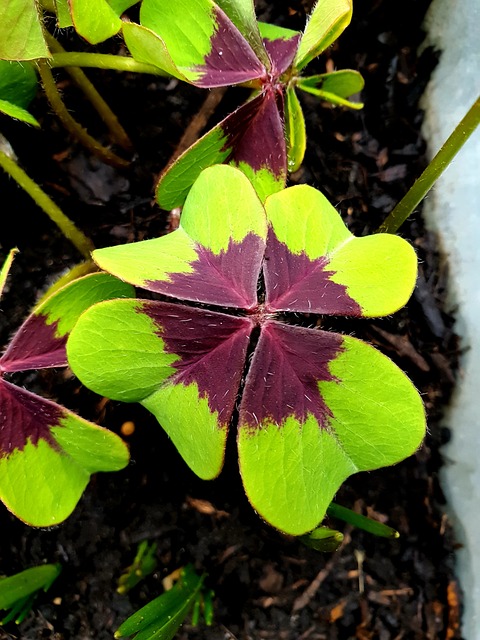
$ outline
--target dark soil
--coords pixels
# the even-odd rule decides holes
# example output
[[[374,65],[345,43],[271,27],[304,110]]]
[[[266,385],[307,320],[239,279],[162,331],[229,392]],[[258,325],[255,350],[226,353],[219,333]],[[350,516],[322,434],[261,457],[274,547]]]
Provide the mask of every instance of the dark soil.
[[[439,448],[449,435],[438,423],[453,386],[457,360],[457,340],[443,305],[446,274],[438,255],[436,239],[425,231],[419,211],[400,231],[419,251],[420,276],[415,294],[406,309],[380,321],[334,321],[334,328],[366,339],[384,351],[407,372],[424,397],[429,423],[427,439],[416,455],[395,467],[353,477],[340,489],[335,501],[384,521],[401,533],[399,540],[384,540],[332,521],[345,535],[345,542],[335,554],[320,554],[273,530],[256,516],[242,492],[232,441],[220,479],[202,483],[186,467],[154,419],[139,406],[104,401],[81,387],[77,380],[61,371],[30,375],[22,382],[119,433],[123,422],[133,420],[137,429],[128,439],[133,462],[121,473],[96,475],[71,518],[52,530],[35,530],[24,525],[3,509],[0,513],[0,572],[8,575],[42,562],[61,562],[63,572],[48,594],[40,595],[28,619],[18,628],[13,623],[0,630],[0,638],[75,640],[108,640],[124,618],[161,592],[163,578],[187,562],[208,573],[208,583],[215,591],[215,624],[210,628],[185,625],[177,637],[195,639],[380,640],[460,638],[459,621],[461,597],[453,569],[455,544],[437,475],[443,462]],[[311,66],[313,70],[356,68],[365,76],[364,111],[353,112],[321,105],[312,97],[303,97],[309,138],[305,164],[290,182],[307,182],[324,191],[357,235],[373,232],[425,166],[419,99],[438,57],[432,50],[417,53],[423,38],[421,23],[430,0],[356,2],[353,23],[329,52]],[[43,125],[39,132],[3,118],[0,125],[25,167],[99,247],[158,236],[167,230],[168,217],[152,201],[155,179],[173,153],[184,130],[205,99],[206,92],[150,76],[91,71],[89,75],[118,114],[135,143],[135,159],[128,171],[116,171],[97,162],[68,137],[41,94],[32,109]],[[12,245],[20,248],[1,307],[2,344],[24,317],[37,296],[57,275],[80,258],[39,209],[10,181],[0,175],[3,210],[0,247],[4,254]],[[117,579],[134,558],[138,542],[145,539],[158,544],[158,569],[125,597],[116,593]],[[288,3],[257,3],[261,17],[294,28],[302,28],[311,3],[292,0]],[[68,105],[92,133],[107,142],[103,128],[64,72],[56,73]],[[230,89],[216,110],[210,125],[241,102],[242,91]],[[62,41],[70,51],[82,46],[72,33]],[[119,50],[119,40],[99,48]]]

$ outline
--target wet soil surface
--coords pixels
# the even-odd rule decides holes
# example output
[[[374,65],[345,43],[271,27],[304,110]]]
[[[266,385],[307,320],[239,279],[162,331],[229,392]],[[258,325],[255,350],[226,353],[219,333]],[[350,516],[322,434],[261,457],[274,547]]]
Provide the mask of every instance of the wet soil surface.
[[[119,433],[124,422],[133,421],[136,429],[128,439],[133,460],[124,472],[95,476],[74,513],[65,523],[48,531],[28,528],[3,509],[0,513],[0,572],[8,575],[42,562],[61,562],[64,571],[49,592],[38,597],[31,614],[20,627],[10,624],[0,631],[0,638],[75,640],[107,640],[128,615],[162,592],[162,579],[187,562],[208,573],[208,585],[215,590],[215,621],[212,627],[184,625],[177,637],[192,640],[264,639],[300,640],[371,639],[390,640],[460,638],[459,619],[462,598],[454,573],[454,540],[437,477],[443,461],[438,447],[450,436],[438,423],[454,384],[459,349],[452,318],[443,305],[448,272],[437,251],[436,239],[425,230],[419,210],[400,231],[414,245],[420,258],[420,275],[416,291],[407,307],[391,317],[373,321],[331,321],[331,327],[358,336],[377,346],[407,372],[424,397],[429,423],[427,439],[417,454],[395,467],[351,477],[340,490],[335,501],[390,524],[402,534],[397,541],[379,539],[333,520],[328,523],[344,532],[345,541],[334,554],[319,554],[264,524],[251,509],[243,493],[236,463],[234,436],[228,447],[225,469],[217,480],[203,483],[189,471],[153,418],[139,406],[105,401],[86,390],[67,372],[47,371],[22,378],[24,384]],[[364,110],[357,112],[329,108],[306,94],[301,98],[307,119],[308,149],[303,166],[290,183],[305,182],[321,189],[338,208],[352,231],[360,235],[373,232],[425,166],[419,100],[437,59],[437,51],[419,49],[424,37],[421,27],[428,0],[406,0],[402,3],[375,0],[355,3],[353,22],[334,46],[311,66],[312,73],[338,68],[356,68],[365,76]],[[156,177],[174,152],[185,128],[201,107],[207,93],[172,81],[147,76],[90,70],[89,75],[116,111],[135,144],[135,157],[130,168],[121,172],[99,163],[68,137],[41,94],[32,107],[43,127],[39,132],[3,119],[0,124],[24,166],[98,247],[158,236],[168,229],[169,217],[152,202]],[[47,284],[80,258],[44,215],[5,176],[0,176],[3,216],[0,240],[3,254],[13,245],[20,248],[0,311],[3,344]],[[158,569],[124,597],[116,593],[117,581],[143,539],[157,544]],[[287,3],[256,3],[262,18],[301,30],[310,4],[293,0]],[[108,143],[103,127],[63,71],[55,73],[68,105],[93,134]],[[209,121],[211,125],[243,100],[242,90],[230,89]],[[70,51],[82,47],[73,34],[61,40]],[[119,50],[120,41],[99,47],[104,51]]]

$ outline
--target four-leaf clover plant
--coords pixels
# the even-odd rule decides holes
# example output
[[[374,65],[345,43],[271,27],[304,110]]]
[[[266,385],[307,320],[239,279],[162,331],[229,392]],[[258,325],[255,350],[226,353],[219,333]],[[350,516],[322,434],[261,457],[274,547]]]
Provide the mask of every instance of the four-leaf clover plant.
[[[307,77],[301,75],[305,66],[328,47],[350,23],[352,12],[352,0],[318,0],[302,33],[270,24],[257,23],[253,0],[143,0],[140,10],[140,25],[126,21],[122,27],[125,41],[134,59],[158,67],[177,78],[203,88],[237,85],[243,85],[254,89],[251,99],[223,120],[183,154],[162,176],[157,187],[158,204],[165,209],[173,209],[182,205],[190,187],[202,169],[217,163],[229,163],[242,169],[251,180],[262,199],[285,186],[287,171],[295,171],[302,162],[306,141],[304,117],[295,90],[299,88],[333,103],[360,109],[362,105],[346,99],[363,88],[363,79],[357,71],[345,70]]]
[[[117,299],[94,304],[81,315],[67,342],[69,366],[87,387],[112,399],[140,403],[155,415],[190,468],[203,479],[216,478],[222,468],[228,430],[236,416],[239,465],[245,491],[254,509],[270,524],[288,534],[301,535],[318,526],[341,483],[352,474],[396,463],[415,452],[425,434],[425,415],[421,398],[411,382],[392,361],[364,341],[319,328],[323,314],[363,318],[389,315],[407,303],[415,283],[417,267],[416,253],[404,239],[388,234],[354,238],[328,200],[311,186],[298,185],[270,195],[264,204],[243,172],[226,164],[204,169],[188,194],[178,229],[164,237],[94,251],[93,258],[100,268],[135,286],[151,291],[158,299]]]

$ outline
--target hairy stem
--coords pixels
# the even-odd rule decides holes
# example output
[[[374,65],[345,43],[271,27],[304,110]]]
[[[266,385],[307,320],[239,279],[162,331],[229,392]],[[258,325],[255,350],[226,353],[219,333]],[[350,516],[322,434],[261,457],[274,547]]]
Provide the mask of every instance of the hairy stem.
[[[0,167],[18,183],[59,228],[65,237],[72,242],[72,243],[85,258],[90,259],[90,254],[94,247],[93,243],[87,238],[38,185],[26,173],[15,161],[0,149]]]
[[[476,128],[480,122],[480,96],[474,103],[466,114],[417,180],[405,195],[390,213],[376,232],[396,233],[400,227],[407,219],[429,191]]]
[[[133,146],[126,132],[121,125],[116,115],[98,92],[96,88],[81,69],[77,67],[66,67],[65,69],[82,91],[100,116],[112,135],[113,139],[119,146],[128,151],[132,150]],[[45,33],[45,37],[51,53],[65,53],[65,51],[58,41],[49,33]]]
[[[168,73],[153,65],[139,62],[130,57],[126,57],[118,55],[109,54],[74,52],[66,52],[64,53],[56,53],[49,60],[49,65],[53,68],[69,66],[86,67],[140,73],[145,73],[165,77],[171,77]]]
[[[67,130],[87,148],[94,154],[99,157],[105,162],[114,166],[121,167],[129,166],[129,162],[115,154],[107,148],[103,146],[84,129],[71,115],[68,111],[61,97],[50,69],[48,63],[43,60],[37,60],[36,64],[42,81],[46,96],[51,106]]]

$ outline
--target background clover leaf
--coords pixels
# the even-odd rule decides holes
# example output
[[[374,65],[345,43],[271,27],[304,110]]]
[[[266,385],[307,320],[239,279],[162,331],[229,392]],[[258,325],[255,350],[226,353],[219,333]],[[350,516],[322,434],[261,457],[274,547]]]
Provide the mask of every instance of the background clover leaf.
[[[388,314],[408,302],[416,277],[416,257],[410,246],[402,239],[387,235],[355,239],[327,200],[312,187],[294,187],[269,197],[263,209],[246,177],[234,168],[219,165],[205,170],[188,196],[179,229],[165,238],[133,244],[134,267],[129,264],[129,247],[116,247],[95,252],[94,257],[103,267],[105,255],[117,274],[152,289],[151,270],[159,269],[154,289],[179,300],[206,302],[225,308],[223,312],[182,303],[139,300],[113,300],[96,304],[84,313],[70,335],[67,348],[70,366],[90,389],[119,400],[139,401],[156,416],[190,467],[203,478],[214,478],[221,470],[228,428],[239,391],[238,445],[240,468],[246,493],[257,512],[276,528],[297,536],[317,527],[340,484],[352,473],[398,462],[415,451],[424,436],[425,416],[420,396],[400,369],[371,346],[348,336],[284,323],[278,311],[363,315]],[[265,300],[245,298],[237,305],[230,304],[246,282],[253,284],[252,272],[258,275],[264,256]],[[199,254],[208,247],[220,286],[205,297]],[[244,270],[229,279],[230,261],[212,259],[243,247],[250,234],[256,239],[256,251],[234,257]],[[255,349],[242,390],[240,385],[249,346]],[[181,256],[181,277],[166,268]],[[255,326],[260,334],[257,345],[251,340]],[[406,283],[395,292],[389,290],[397,281]],[[147,274],[141,277],[141,265],[147,265]],[[225,295],[228,280],[233,295]],[[176,233],[181,249],[174,250]],[[244,215],[236,215],[241,202]],[[384,274],[377,273],[380,260]]]
[[[153,65],[167,73],[197,86],[206,88],[243,84],[254,90],[250,100],[224,119],[178,158],[161,176],[157,189],[157,200],[162,208],[171,209],[182,205],[190,188],[203,169],[218,163],[229,163],[245,172],[252,182],[262,200],[285,187],[287,170],[294,171],[301,165],[305,149],[305,125],[300,103],[294,92],[298,87],[334,103],[359,109],[360,103],[350,102],[347,98],[363,88],[361,76],[354,71],[335,72],[305,79],[299,74],[304,66],[333,42],[348,24],[352,13],[352,0],[320,0],[313,10],[304,33],[256,21],[253,2],[249,0],[231,1],[198,0],[194,3],[183,0],[143,0],[140,12],[140,24],[126,23],[123,27],[124,40],[136,61]]]
[[[0,360],[0,498],[17,517],[34,526],[50,526],[60,522],[72,513],[93,472],[119,470],[128,464],[128,451],[122,440],[111,432],[83,419],[55,402],[41,397],[7,380],[6,375],[31,369],[67,366],[65,343],[68,335],[81,313],[91,305],[105,299],[133,295],[133,288],[107,274],[97,273],[79,279],[47,296],[25,321],[14,336]],[[6,274],[2,269],[2,281]]]

